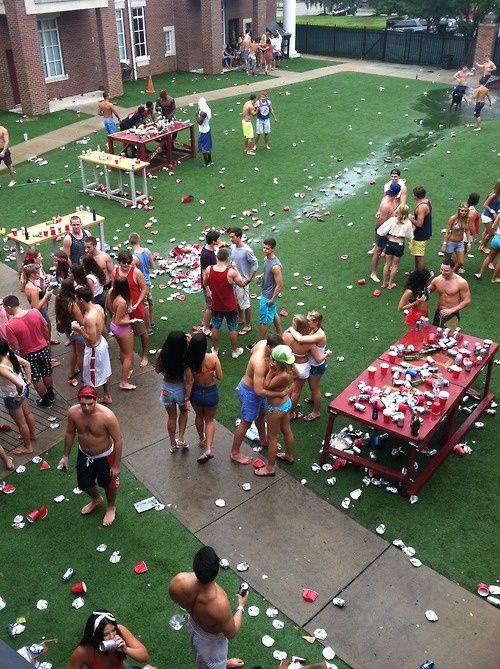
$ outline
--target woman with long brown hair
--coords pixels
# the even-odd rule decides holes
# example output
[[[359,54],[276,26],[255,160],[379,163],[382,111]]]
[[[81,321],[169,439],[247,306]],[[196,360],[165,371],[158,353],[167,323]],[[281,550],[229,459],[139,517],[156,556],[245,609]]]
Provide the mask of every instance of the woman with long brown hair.
[[[128,391],[135,390],[136,386],[130,383],[129,380],[133,371],[133,346],[134,336],[131,326],[137,319],[130,319],[131,303],[131,298],[129,285],[127,279],[119,277],[114,280],[112,287],[107,297],[107,307],[111,314],[112,318],[110,326],[110,330],[118,343],[120,350],[121,373],[119,386],[123,390]]]

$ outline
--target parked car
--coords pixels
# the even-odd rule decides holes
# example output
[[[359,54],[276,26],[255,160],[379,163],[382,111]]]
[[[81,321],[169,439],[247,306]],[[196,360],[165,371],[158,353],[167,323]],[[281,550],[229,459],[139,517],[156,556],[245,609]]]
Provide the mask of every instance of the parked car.
[[[453,34],[457,33],[459,28],[458,24],[457,19],[444,17],[439,20],[436,30],[439,32],[445,32],[449,34]]]
[[[412,18],[414,19],[409,19],[390,21],[388,23],[388,29],[393,31],[400,32],[422,32],[427,31],[427,20],[418,18]]]
[[[357,11],[357,4],[355,3],[350,4],[342,3],[338,3],[334,5],[330,11],[331,16],[343,16],[350,15],[355,16]]]

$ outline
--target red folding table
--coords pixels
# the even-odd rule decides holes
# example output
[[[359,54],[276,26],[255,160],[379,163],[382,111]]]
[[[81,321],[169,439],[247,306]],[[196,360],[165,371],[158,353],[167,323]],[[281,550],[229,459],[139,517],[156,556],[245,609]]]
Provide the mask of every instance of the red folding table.
[[[110,154],[115,154],[115,142],[124,146],[118,153],[125,150],[128,146],[134,147],[138,158],[142,161],[151,163],[148,172],[153,173],[160,170],[164,167],[170,167],[179,162],[190,159],[195,157],[196,148],[194,130],[194,125],[189,122],[176,121],[166,130],[159,131],[154,124],[145,126],[143,130],[129,130],[121,131],[108,135],[108,150]],[[189,131],[189,143],[179,141],[175,136],[184,131]],[[147,149],[147,144],[154,143],[158,145],[152,150]],[[174,153],[174,139],[175,141],[175,156]]]
[[[426,413],[422,415],[423,421],[417,437],[412,436],[410,430],[411,416],[406,412],[404,425],[400,427],[390,419],[387,423],[381,411],[377,421],[372,419],[372,404],[365,403],[365,412],[357,411],[349,398],[359,395],[358,383],[362,381],[369,385],[384,389],[392,386],[392,376],[390,368],[384,374],[379,364],[392,362],[388,350],[369,366],[377,369],[374,378],[369,378],[367,369],[361,374],[329,404],[327,425],[321,455],[321,464],[325,464],[329,455],[342,458],[348,462],[371,470],[375,473],[395,479],[401,484],[401,492],[408,497],[417,493],[447,457],[455,445],[459,443],[495,398],[489,389],[494,358],[499,344],[493,343],[480,363],[472,367],[470,372],[463,370],[457,378],[453,378],[449,368],[453,363],[451,356],[442,351],[430,354],[442,377],[450,381],[446,389],[450,394],[441,414]],[[358,454],[345,452],[330,445],[336,416],[343,416],[403,440],[408,444],[408,460],[402,472]],[[442,426],[443,430],[440,449],[416,475],[414,469],[417,452],[424,449]],[[436,332],[437,328],[430,326],[418,332],[410,331],[399,340],[396,345],[413,345],[416,352],[421,351],[431,332]],[[466,394],[478,397],[478,403],[460,427],[455,427],[459,405]],[[474,381],[486,367],[485,387],[481,398],[472,387]],[[484,345],[484,341],[473,336],[463,335],[458,346],[463,346],[463,341],[469,341],[469,348],[472,352],[476,343]],[[426,363],[426,353],[421,360],[413,360],[409,363],[415,368]]]

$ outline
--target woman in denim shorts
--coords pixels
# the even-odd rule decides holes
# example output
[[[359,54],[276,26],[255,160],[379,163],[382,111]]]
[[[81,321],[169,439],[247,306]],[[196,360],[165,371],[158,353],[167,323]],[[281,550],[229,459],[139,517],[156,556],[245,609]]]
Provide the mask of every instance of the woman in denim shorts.
[[[213,457],[212,450],[215,433],[215,416],[219,400],[218,388],[214,380],[221,380],[223,375],[220,361],[217,355],[212,353],[207,353],[207,336],[201,331],[192,336],[188,346],[186,357],[186,396],[190,395],[190,400],[196,415],[195,424],[199,437],[199,447],[204,449],[203,453],[197,460],[201,465]]]
[[[0,338],[0,394],[3,399],[5,407],[15,422],[24,444],[13,450],[14,454],[24,454],[33,452],[31,440],[36,438],[35,422],[27,401],[29,392],[28,385],[31,381],[31,367],[28,361],[16,355],[9,346],[5,339]],[[13,460],[5,454],[4,450],[0,447],[0,457],[8,470],[14,470]]]

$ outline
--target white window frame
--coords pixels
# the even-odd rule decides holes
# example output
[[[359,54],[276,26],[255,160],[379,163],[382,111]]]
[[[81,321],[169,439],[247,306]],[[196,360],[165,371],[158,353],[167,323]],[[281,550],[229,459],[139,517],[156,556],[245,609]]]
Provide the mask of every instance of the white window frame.
[[[147,47],[146,20],[145,22],[145,9],[143,5],[138,7],[132,7],[133,43],[133,45],[136,63],[138,66],[149,64],[150,56],[149,58]],[[138,19],[142,19],[142,27],[140,31],[136,31],[135,23]],[[142,32],[144,42],[137,42],[137,32]],[[144,53],[137,53],[137,47],[142,45]]]
[[[175,26],[164,26],[163,29],[164,35],[165,57],[174,56],[176,55],[175,32]],[[170,44],[171,46],[170,51],[167,47],[167,35],[170,34]]]
[[[68,76],[65,72],[58,23],[58,15],[37,19],[37,27],[40,44],[40,52],[42,60],[45,78],[45,82],[54,82],[68,79]],[[57,39],[55,44],[45,44],[46,38],[44,34],[48,32],[55,33]],[[55,48],[58,53],[58,60],[53,60],[49,59],[48,48]],[[60,64],[60,72],[53,74],[50,73],[50,66],[55,63]],[[48,24],[54,21],[54,26],[49,28]]]
[[[242,21],[243,33],[244,35],[247,31],[247,26],[249,25],[251,31],[252,27],[252,17],[248,18],[244,18]]]
[[[127,56],[127,48],[125,27],[124,8],[115,8],[115,16],[117,32],[117,36],[119,55],[119,60],[122,62],[129,62]]]

